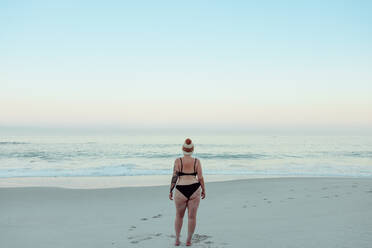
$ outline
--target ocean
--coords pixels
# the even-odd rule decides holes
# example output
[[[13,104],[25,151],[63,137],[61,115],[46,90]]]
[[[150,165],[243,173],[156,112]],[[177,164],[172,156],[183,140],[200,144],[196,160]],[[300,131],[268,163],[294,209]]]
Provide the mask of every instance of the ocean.
[[[181,146],[186,136],[174,135],[143,134],[145,135],[96,135],[92,136],[66,135],[61,136],[53,135],[34,135],[0,136],[0,178],[27,177],[78,177],[168,175],[172,173],[174,161],[182,155]],[[239,175],[267,177],[305,176],[328,177],[346,176],[359,177],[372,177],[372,141],[371,136],[341,136],[333,135],[327,136],[305,135],[252,135],[243,133],[230,135],[223,134],[201,135],[190,137],[195,144],[195,151],[193,155],[201,160],[204,175]]]

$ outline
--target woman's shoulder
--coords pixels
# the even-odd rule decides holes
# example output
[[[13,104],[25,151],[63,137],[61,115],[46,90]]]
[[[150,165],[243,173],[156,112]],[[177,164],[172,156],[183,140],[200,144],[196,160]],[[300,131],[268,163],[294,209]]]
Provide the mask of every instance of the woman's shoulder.
[[[195,160],[195,164],[197,165],[201,165],[201,162],[199,158],[195,157],[194,156]]]
[[[174,160],[174,164],[179,165],[183,164],[182,163],[182,157],[178,157]]]

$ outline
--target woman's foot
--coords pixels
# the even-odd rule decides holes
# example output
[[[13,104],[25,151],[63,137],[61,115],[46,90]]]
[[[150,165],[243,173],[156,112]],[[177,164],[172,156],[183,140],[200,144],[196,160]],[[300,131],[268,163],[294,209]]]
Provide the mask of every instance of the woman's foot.
[[[191,246],[191,241],[186,241],[186,246]]]
[[[177,239],[175,242],[175,246],[179,246],[180,245],[180,241]]]

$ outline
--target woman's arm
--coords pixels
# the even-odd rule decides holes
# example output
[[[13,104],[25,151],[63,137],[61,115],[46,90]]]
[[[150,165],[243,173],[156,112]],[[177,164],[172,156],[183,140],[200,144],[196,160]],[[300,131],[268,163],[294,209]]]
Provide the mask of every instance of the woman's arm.
[[[173,173],[171,181],[170,190],[169,199],[172,200],[173,200],[173,195],[172,193],[175,186],[177,182],[178,178],[178,174],[177,167],[178,167],[177,160],[175,160],[174,166]]]
[[[205,188],[204,179],[203,177],[201,163],[199,159],[198,158],[196,167],[198,179],[201,185],[202,189],[201,198],[204,199],[206,195]]]

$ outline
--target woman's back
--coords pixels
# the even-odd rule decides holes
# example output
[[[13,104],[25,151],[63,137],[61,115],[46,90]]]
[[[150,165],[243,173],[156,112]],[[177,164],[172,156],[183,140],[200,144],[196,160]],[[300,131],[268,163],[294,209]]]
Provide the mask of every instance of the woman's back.
[[[176,159],[178,160],[177,162],[179,179],[177,184],[179,185],[183,185],[192,184],[198,182],[198,179],[196,178],[197,174],[197,167],[199,163],[198,159],[187,156],[182,158]]]

